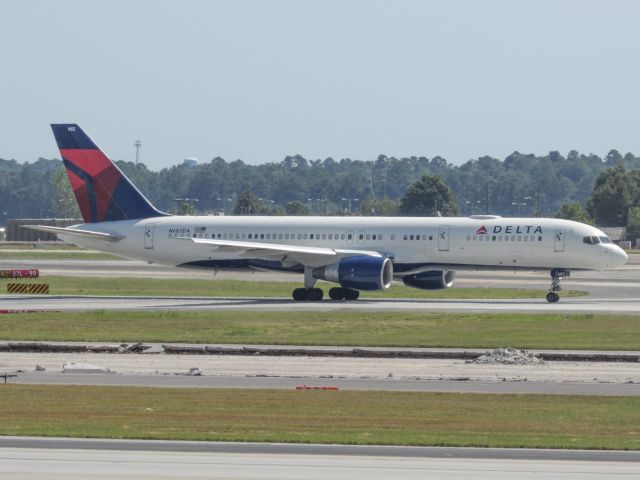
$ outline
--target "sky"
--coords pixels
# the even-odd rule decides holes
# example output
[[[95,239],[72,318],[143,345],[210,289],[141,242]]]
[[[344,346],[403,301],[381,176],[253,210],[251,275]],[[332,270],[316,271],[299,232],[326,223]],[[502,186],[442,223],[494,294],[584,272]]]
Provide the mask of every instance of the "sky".
[[[2,1],[0,28],[0,158],[32,162],[40,158],[60,158],[48,124],[59,122],[79,123],[112,159],[135,160],[134,140],[142,140],[142,160],[152,171],[168,167],[192,156],[204,163],[217,156],[253,164],[281,161],[286,155],[300,154],[309,159],[342,158],[369,160],[379,156],[442,156],[455,165],[487,154],[501,159],[515,151],[543,155],[555,149],[565,154],[571,149],[603,156],[612,148],[640,155],[640,28],[640,2],[576,0],[489,0],[391,1],[361,0],[283,1],[110,0],[102,2],[81,0]]]

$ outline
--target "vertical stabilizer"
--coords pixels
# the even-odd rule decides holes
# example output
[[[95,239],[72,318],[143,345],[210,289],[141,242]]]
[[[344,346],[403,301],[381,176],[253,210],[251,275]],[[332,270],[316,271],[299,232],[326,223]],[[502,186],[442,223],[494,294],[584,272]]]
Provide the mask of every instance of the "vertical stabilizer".
[[[69,179],[85,223],[89,223],[154,217],[166,215],[155,208],[137,189],[132,183],[77,124],[51,124]]]

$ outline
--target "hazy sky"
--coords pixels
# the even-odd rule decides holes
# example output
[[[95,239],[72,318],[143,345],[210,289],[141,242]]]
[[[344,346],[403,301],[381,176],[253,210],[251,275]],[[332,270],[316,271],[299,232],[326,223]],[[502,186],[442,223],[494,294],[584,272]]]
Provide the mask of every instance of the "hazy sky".
[[[311,1],[245,1],[71,0],[39,1],[2,1],[0,31],[0,158],[29,161],[59,156],[48,125],[53,122],[79,122],[105,151],[116,159],[134,160],[134,139],[143,140],[143,161],[154,171],[193,156],[204,162],[215,156],[252,163],[272,162],[297,153],[309,158],[374,159],[380,152],[390,156],[442,156],[456,164],[487,154],[501,158],[514,151],[539,154],[573,149],[604,155],[611,147],[640,154],[640,2],[571,0]]]

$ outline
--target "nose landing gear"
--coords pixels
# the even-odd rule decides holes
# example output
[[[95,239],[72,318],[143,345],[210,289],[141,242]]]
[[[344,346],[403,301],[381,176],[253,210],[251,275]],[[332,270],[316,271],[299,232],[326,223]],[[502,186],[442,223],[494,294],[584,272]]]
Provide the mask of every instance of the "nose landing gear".
[[[570,271],[561,269],[552,269],[550,273],[552,281],[551,287],[549,291],[546,296],[546,300],[550,303],[556,303],[560,300],[560,296],[557,292],[562,290],[560,283],[562,278],[570,276]]]

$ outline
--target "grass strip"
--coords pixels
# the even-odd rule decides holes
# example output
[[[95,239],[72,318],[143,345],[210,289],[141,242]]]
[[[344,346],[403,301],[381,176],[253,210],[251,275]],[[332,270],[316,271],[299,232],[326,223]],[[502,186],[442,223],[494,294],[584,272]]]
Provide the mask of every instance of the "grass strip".
[[[640,315],[574,314],[377,312],[340,311],[330,312],[300,311],[289,312],[213,311],[202,312],[186,311],[138,312],[132,311],[93,311],[89,312],[50,312],[0,315],[0,340],[129,342],[313,345],[488,348],[505,347],[535,349],[637,350],[640,343]]]
[[[0,427],[0,434],[38,436],[276,442],[497,447],[606,449],[640,449],[640,397],[517,395],[358,391],[302,391],[280,390],[200,389],[78,386],[0,385],[0,401],[3,417]]]
[[[137,296],[201,296],[224,297],[283,297],[290,298],[292,290],[301,286],[301,282],[267,282],[236,280],[194,279],[141,278],[119,277],[115,278],[101,277],[82,277],[48,276],[37,280],[36,284],[45,281],[50,285],[50,293],[56,295],[90,295]],[[479,298],[508,299],[543,298],[547,290],[506,288],[456,288],[441,290],[421,290],[407,287],[403,285],[395,285],[383,292],[361,292],[361,298],[450,299],[475,299]],[[578,296],[587,295],[584,291],[563,291],[562,296]],[[318,286],[327,289],[336,285],[318,281]],[[0,282],[0,289],[5,288]]]

